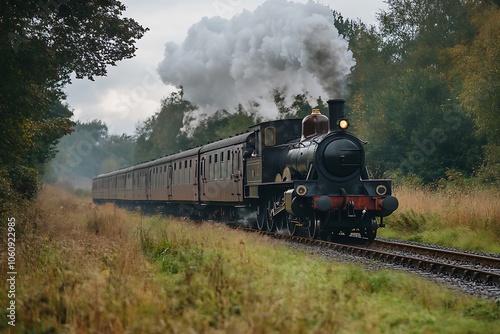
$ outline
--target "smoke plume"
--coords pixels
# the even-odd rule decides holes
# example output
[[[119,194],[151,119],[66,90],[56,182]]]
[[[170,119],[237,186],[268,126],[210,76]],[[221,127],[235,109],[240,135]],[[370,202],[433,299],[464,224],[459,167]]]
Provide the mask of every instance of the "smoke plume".
[[[181,45],[171,42],[166,44],[164,60],[158,65],[158,71],[164,83],[176,86],[183,86],[186,99],[198,105],[202,112],[210,114],[219,109],[231,110],[241,103],[245,104],[249,101],[255,101],[266,107],[270,106],[272,89],[286,87],[289,97],[306,91],[315,98],[321,96],[325,99],[343,97],[345,92],[345,78],[354,62],[346,41],[341,38],[333,24],[332,10],[323,5],[310,1],[306,4],[290,2],[283,0],[269,0],[252,12],[246,11],[228,20],[220,17],[204,18],[189,29],[187,37]],[[261,114],[268,117],[273,117],[274,112],[261,109]]]

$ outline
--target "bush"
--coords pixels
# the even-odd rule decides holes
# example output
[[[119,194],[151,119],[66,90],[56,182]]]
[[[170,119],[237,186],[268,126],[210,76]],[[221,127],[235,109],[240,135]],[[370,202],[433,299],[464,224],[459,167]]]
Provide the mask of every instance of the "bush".
[[[25,209],[27,204],[25,199],[13,186],[9,173],[8,169],[4,168],[0,168],[0,216],[1,222],[5,222],[7,218],[15,215]]]
[[[39,174],[35,168],[20,165],[7,166],[7,177],[13,190],[19,194],[23,198],[29,200],[36,198],[40,189]]]
[[[418,232],[425,229],[428,220],[426,216],[423,214],[418,213],[411,209],[410,210],[395,213],[394,221],[391,222],[391,227],[396,230],[407,233]]]

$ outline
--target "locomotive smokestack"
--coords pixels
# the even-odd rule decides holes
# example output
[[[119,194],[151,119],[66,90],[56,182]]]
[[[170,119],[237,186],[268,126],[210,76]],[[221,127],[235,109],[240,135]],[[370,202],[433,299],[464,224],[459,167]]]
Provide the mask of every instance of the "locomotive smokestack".
[[[332,99],[327,101],[329,108],[330,131],[334,131],[341,130],[339,123],[340,120],[345,118],[344,113],[344,106],[345,100],[343,99]]]

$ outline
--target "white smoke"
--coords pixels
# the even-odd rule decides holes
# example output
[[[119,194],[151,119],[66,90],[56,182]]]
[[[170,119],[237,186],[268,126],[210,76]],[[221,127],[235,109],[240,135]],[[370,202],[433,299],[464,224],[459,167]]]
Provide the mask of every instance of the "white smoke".
[[[245,104],[249,101],[255,101],[263,106],[260,111],[264,116],[273,117],[277,111],[264,111],[263,108],[272,106],[272,90],[286,87],[288,97],[308,91],[310,96],[328,98],[344,97],[345,89],[345,78],[354,62],[346,41],[341,38],[333,24],[332,10],[325,6],[310,1],[306,4],[290,2],[283,0],[269,0],[252,12],[246,11],[228,20],[220,17],[204,18],[189,29],[187,38],[181,45],[171,42],[166,44],[164,60],[158,65],[158,72],[164,82],[178,87],[183,85],[186,99],[199,106],[201,112],[210,114],[219,109],[233,110],[239,103]]]

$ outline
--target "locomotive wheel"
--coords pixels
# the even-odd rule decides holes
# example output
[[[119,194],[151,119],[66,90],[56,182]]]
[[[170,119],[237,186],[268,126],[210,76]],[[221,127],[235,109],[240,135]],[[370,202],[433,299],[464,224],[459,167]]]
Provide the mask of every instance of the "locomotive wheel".
[[[317,239],[318,238],[321,226],[319,216],[318,218],[314,212],[312,215],[307,218],[307,226],[308,234],[309,238],[313,239]]]
[[[282,231],[286,229],[288,229],[288,225],[289,215],[286,211],[286,210],[281,211],[278,215],[274,217],[277,232],[278,231]],[[285,201],[284,196],[284,194],[276,194],[274,204],[274,208],[275,210],[283,206]]]
[[[289,216],[287,212],[285,215],[286,218],[285,218],[287,230],[289,234],[290,235],[292,236],[296,234],[297,226],[295,222],[295,221],[292,220],[290,216]]]
[[[261,231],[265,230],[267,227],[267,215],[266,206],[261,204],[261,205],[258,206],[257,219],[257,228]]]
[[[275,217],[276,225],[276,230],[278,231],[282,231],[286,228],[287,228],[286,224],[288,220],[288,214],[285,210],[285,212],[281,212],[279,215]]]
[[[276,195],[274,194],[270,196],[271,197],[267,200],[266,211],[266,223],[267,231],[272,232],[274,231],[276,226],[274,217],[273,216],[273,210],[275,209],[276,203]]]

